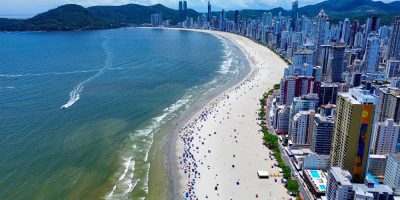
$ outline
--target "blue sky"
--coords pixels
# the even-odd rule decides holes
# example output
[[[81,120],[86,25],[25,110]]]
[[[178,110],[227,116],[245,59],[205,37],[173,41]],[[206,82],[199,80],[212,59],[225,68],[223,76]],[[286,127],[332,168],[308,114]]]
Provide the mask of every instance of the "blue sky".
[[[177,9],[176,8],[178,4],[178,0],[0,0],[0,16],[31,16],[48,10],[64,4],[71,3],[79,4],[86,7],[96,5],[121,5],[131,3],[135,3],[145,5],[151,5],[161,3],[169,7]],[[211,0],[212,3],[215,10],[219,10],[224,7],[227,10],[250,8],[263,9],[267,9],[280,6],[286,8],[290,8],[292,0]],[[207,6],[207,0],[187,0],[190,8],[200,11],[205,11]],[[308,4],[312,4],[323,1],[321,0],[300,0],[300,7]],[[390,2],[394,0],[382,0],[385,2]]]

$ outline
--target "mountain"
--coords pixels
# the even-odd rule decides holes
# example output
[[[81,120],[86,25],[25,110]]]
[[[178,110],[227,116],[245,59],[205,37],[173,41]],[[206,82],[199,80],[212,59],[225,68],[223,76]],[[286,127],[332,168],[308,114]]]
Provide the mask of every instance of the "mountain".
[[[400,1],[397,1],[389,3],[385,3],[380,1],[364,0],[328,0],[314,5],[310,5],[299,8],[299,15],[305,15],[311,17],[316,16],[322,8],[329,16],[331,21],[335,22],[339,20],[343,20],[345,18],[364,20],[370,16],[375,15],[381,17],[381,22],[384,24],[389,24],[393,16],[399,14],[400,6]]]
[[[158,4],[151,6],[144,6],[136,4],[127,4],[129,5],[115,6],[99,6],[89,7],[87,10],[91,13],[98,16],[102,17],[114,22],[119,23],[134,25],[140,25],[145,23],[149,23],[151,22],[150,18],[151,14],[161,13],[164,19],[170,19],[172,24],[177,24],[179,20],[179,11],[166,7],[160,4]],[[189,17],[198,18],[196,17],[200,14],[195,11],[191,9],[188,9],[188,13]]]
[[[68,4],[38,15],[32,18],[25,20],[4,19],[0,18],[0,31],[64,31],[87,30],[114,28],[132,25],[141,25],[146,23],[150,23],[150,14],[161,13],[164,19],[170,19],[172,25],[177,24],[179,20],[179,11],[158,4],[151,6],[144,6],[136,4],[130,4],[119,6],[97,6],[86,8],[78,5]],[[299,14],[315,18],[321,9],[324,9],[334,23],[345,18],[357,19],[363,21],[368,17],[375,15],[381,17],[381,24],[389,24],[393,16],[399,14],[400,6],[400,1],[385,3],[380,1],[364,0],[328,0],[317,4],[306,6],[299,8]],[[271,12],[275,17],[280,13],[284,16],[289,16],[291,12],[280,7],[269,10],[257,10],[247,9],[239,11],[242,19],[259,19],[264,12]],[[189,8],[188,12],[189,16],[195,18],[201,14]],[[229,11],[225,13],[228,19],[234,20],[234,11]],[[213,16],[219,16],[219,12],[214,12]]]
[[[18,20],[18,21],[7,19],[0,20],[0,30],[13,31],[65,31],[86,30],[103,29],[119,27],[122,26],[118,23],[114,23],[106,19],[96,15],[92,14],[85,8],[81,6],[72,4],[67,4],[38,15],[26,20]]]
[[[87,30],[115,28],[132,25],[140,25],[151,22],[150,18],[151,14],[160,13],[163,15],[163,19],[170,19],[172,24],[177,24],[179,20],[179,11],[168,8],[160,4],[149,6],[145,6],[134,4],[130,4],[119,6],[97,6],[86,8],[73,4],[67,4],[38,15],[26,20],[17,20],[0,18],[0,31],[66,31]],[[188,16],[195,18],[200,14],[192,9],[188,9]]]

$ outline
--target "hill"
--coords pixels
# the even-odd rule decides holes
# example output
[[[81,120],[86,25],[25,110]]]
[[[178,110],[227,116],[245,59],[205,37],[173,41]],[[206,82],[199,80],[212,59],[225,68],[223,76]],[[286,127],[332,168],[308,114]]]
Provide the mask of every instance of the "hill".
[[[114,28],[132,25],[141,25],[146,23],[150,23],[150,14],[161,13],[164,19],[170,19],[173,25],[178,23],[179,19],[179,11],[159,4],[151,6],[146,6],[135,4],[130,4],[119,6],[97,6],[86,8],[78,5],[68,4],[38,15],[32,18],[26,20],[0,19],[0,31],[65,31],[88,30]],[[306,6],[299,8],[299,14],[311,17],[315,17],[323,7],[329,16],[331,21],[336,22],[345,18],[358,19],[363,21],[368,17],[375,15],[381,17],[382,24],[388,24],[392,21],[393,16],[399,14],[400,6],[400,1],[396,1],[391,3],[384,3],[380,1],[364,0],[328,0],[317,4]],[[271,12],[275,17],[280,13],[284,16],[289,16],[291,12],[280,7],[269,10],[257,10],[247,9],[239,11],[242,19],[259,19],[264,12]],[[189,8],[188,12],[189,16],[195,18],[201,14]],[[225,14],[229,19],[234,20],[234,11],[229,11]],[[214,12],[215,17],[220,13]]]
[[[356,19],[363,20],[374,15],[381,17],[381,22],[384,24],[389,24],[391,21],[393,16],[399,14],[400,6],[400,1],[391,2],[386,4],[380,1],[364,0],[328,0],[314,5],[310,5],[299,8],[299,15],[305,15],[311,17],[317,15],[322,8],[329,16],[331,21],[335,21],[342,20],[346,18]]]
[[[134,25],[140,25],[146,23],[150,23],[150,18],[151,14],[161,13],[164,19],[170,19],[172,24],[177,24],[179,20],[179,11],[163,6],[165,5],[158,4],[151,6],[144,6],[136,4],[127,4],[129,5],[115,6],[99,6],[89,7],[87,10],[91,13],[98,16],[105,18],[116,23],[120,23]],[[195,11],[191,9],[188,9],[188,16],[195,18],[200,14]]]
[[[67,31],[86,30],[103,29],[119,27],[122,26],[118,23],[114,23],[106,19],[96,15],[91,14],[87,9],[81,6],[72,4],[67,4],[38,15],[26,20],[17,20],[3,19],[0,23],[0,30],[13,31]]]

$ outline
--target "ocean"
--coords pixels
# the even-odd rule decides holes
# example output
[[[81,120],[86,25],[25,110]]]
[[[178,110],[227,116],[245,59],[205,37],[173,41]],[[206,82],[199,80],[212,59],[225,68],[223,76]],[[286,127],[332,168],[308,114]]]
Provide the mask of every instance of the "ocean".
[[[0,33],[0,199],[152,199],[152,194],[162,191],[158,196],[168,196],[168,180],[157,178],[164,176],[163,148],[155,148],[163,143],[162,138],[169,137],[178,120],[196,105],[200,104],[241,79],[249,70],[243,55],[234,45],[225,39],[203,33],[173,30],[129,28],[109,30],[76,32],[36,32]],[[154,163],[158,166],[152,170]]]

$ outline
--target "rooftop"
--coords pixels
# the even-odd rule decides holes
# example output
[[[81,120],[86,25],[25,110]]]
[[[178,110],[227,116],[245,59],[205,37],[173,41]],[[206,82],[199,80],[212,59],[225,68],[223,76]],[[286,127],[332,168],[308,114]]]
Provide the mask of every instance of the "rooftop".
[[[376,102],[377,98],[375,96],[371,95],[369,91],[368,90],[364,90],[360,88],[351,88],[348,93],[340,93],[338,94],[346,98],[353,104],[376,104]]]
[[[330,172],[333,176],[337,182],[338,182],[342,185],[350,185],[352,184],[350,180],[352,177],[349,171],[341,169],[342,168],[336,167],[332,167],[330,170]]]

